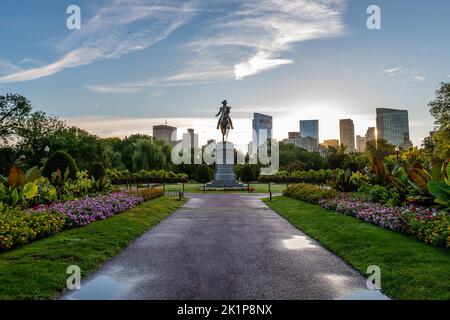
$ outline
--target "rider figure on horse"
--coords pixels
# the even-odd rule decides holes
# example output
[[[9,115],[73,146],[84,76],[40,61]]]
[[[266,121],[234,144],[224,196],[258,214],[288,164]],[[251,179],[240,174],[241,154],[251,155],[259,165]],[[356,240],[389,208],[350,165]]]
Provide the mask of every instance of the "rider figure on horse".
[[[234,129],[230,115],[231,106],[228,106],[227,104],[227,100],[223,100],[225,101],[222,101],[222,106],[219,111],[219,112],[216,116],[216,117],[220,115],[217,126],[217,129],[219,129],[220,125],[223,121],[225,119],[227,119],[231,129]]]

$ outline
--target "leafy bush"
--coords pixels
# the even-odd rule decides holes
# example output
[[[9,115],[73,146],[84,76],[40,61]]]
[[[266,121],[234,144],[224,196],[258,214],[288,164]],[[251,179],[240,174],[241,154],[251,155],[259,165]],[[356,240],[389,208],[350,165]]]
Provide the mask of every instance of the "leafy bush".
[[[330,189],[323,189],[319,187],[313,185],[307,184],[294,184],[296,185],[291,185],[283,191],[283,195],[299,200],[315,204],[319,203],[320,200],[325,199],[329,199],[337,196],[340,194],[336,190]]]
[[[1,179],[4,181],[0,181],[0,212],[9,210],[18,207],[25,208],[34,205],[43,201],[55,201],[55,191],[54,187],[46,188],[42,185],[49,180],[40,177],[39,169],[36,167],[30,169],[25,173],[17,166],[13,165],[10,169],[8,179]]]
[[[430,181],[427,186],[430,193],[432,195],[436,198],[433,200],[437,203],[442,205],[445,209],[450,210],[450,180],[446,179],[445,178],[445,182],[435,181]]]
[[[181,173],[177,174],[172,171],[156,170],[149,171],[145,170],[142,170],[136,173],[131,173],[127,170],[120,170],[112,169],[114,170],[106,169],[106,176],[111,179],[111,183],[115,185],[119,184],[138,183],[171,183],[188,182],[188,175]]]
[[[196,177],[197,182],[202,183],[207,183],[211,181],[212,179],[210,171],[207,165],[203,164],[197,168]]]
[[[105,177],[106,174],[104,165],[100,162],[94,162],[92,165],[91,172],[90,170],[90,175],[96,179],[94,180],[99,180],[104,177]]]
[[[67,153],[63,151],[56,151],[49,157],[44,166],[42,172],[43,176],[51,179],[53,174],[59,170],[63,174],[65,174],[66,170],[69,169],[68,178],[72,179],[76,179],[77,173],[79,171],[77,166],[75,162],[71,156]]]
[[[145,200],[143,201],[148,201],[164,196],[164,190],[161,188],[153,188],[149,189],[143,189],[133,190],[126,192],[130,195],[143,198]]]
[[[247,183],[251,182],[255,180],[252,168],[248,165],[244,165],[240,173],[240,180],[243,182]]]
[[[336,169],[331,179],[327,182],[335,189],[342,192],[349,192],[358,190],[358,187],[360,187],[362,176],[360,173],[354,173],[349,169],[346,170]]]
[[[397,191],[396,188],[377,185],[372,186],[368,184],[363,184],[358,190],[358,194],[366,197],[371,201],[386,205],[390,207],[402,205],[401,196]]]

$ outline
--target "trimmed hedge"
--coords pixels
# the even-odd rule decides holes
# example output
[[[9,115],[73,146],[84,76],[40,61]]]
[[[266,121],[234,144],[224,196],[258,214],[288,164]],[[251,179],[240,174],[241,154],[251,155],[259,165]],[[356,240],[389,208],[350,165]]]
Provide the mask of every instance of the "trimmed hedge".
[[[188,182],[188,175],[181,173],[177,174],[172,171],[156,170],[151,171],[143,170],[136,173],[132,173],[127,170],[113,170],[107,169],[106,172],[107,177],[110,178],[112,185],[135,184],[164,183],[175,183]]]
[[[285,171],[280,171],[275,175],[263,175],[259,176],[259,182],[264,183],[271,183],[269,182],[278,183],[317,183],[324,184],[333,177],[333,170],[326,170],[322,169],[317,171],[312,170],[306,171],[295,171],[291,172]]]
[[[211,181],[212,179],[211,173],[209,168],[204,163],[197,168],[196,174],[196,178],[197,182],[202,183],[207,183]]]
[[[95,178],[96,180],[100,180],[101,178],[105,177],[106,173],[103,163],[99,162],[94,162],[90,171],[91,176]]]
[[[320,200],[333,198],[339,195],[338,191],[331,189],[323,189],[317,186],[301,183],[303,184],[297,184],[291,185],[283,191],[283,195],[299,200],[316,204],[318,204]]]
[[[247,183],[251,182],[255,180],[253,171],[251,166],[247,165],[245,165],[242,169],[240,173],[240,180],[245,183]]]
[[[164,190],[161,188],[154,188],[150,189],[145,189],[131,190],[127,192],[130,195],[141,197],[145,200],[143,201],[148,201],[164,196]]]
[[[69,178],[75,180],[77,176],[77,173],[79,170],[73,158],[67,153],[63,151],[56,151],[49,157],[45,164],[43,168],[42,175],[47,178],[51,179],[53,173],[57,171],[58,168],[61,172],[61,174],[63,177],[68,167],[69,169]]]

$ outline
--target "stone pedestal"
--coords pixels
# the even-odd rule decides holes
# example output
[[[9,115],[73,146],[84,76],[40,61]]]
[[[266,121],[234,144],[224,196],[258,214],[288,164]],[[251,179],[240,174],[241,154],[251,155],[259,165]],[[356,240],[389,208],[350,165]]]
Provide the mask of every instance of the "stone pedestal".
[[[231,142],[227,142],[224,144],[219,142],[216,146],[215,156],[216,164],[216,170],[214,176],[214,181],[207,186],[209,187],[218,188],[227,187],[231,188],[236,187],[243,187],[245,186],[237,181],[236,176],[234,169],[234,146]]]

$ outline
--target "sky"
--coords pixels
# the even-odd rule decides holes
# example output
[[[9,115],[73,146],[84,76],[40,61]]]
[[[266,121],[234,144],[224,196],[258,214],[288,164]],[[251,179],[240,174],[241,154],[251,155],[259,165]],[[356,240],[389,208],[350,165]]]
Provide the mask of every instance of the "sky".
[[[227,99],[231,105],[235,128],[228,138],[237,145],[246,145],[251,139],[251,122],[253,111],[274,116],[274,137],[280,140],[287,137],[288,131],[299,131],[299,120],[319,119],[320,140],[339,138],[339,119],[350,118],[354,120],[356,134],[364,135],[369,126],[375,126],[375,109],[379,107],[405,109],[409,111],[411,139],[416,146],[434,128],[428,105],[441,81],[450,81],[450,0],[421,1],[417,0],[185,0],[181,1],[119,0],[72,1],[60,0],[1,0],[0,9],[0,94],[11,92],[22,94],[30,99],[34,108],[60,117],[72,124],[104,137],[129,135],[133,133],[151,133],[152,125],[165,123],[179,127],[179,136],[188,128],[195,128],[201,143],[220,136],[215,116],[222,100]],[[66,11],[70,5],[78,5],[81,11],[81,30],[69,30],[65,24],[70,15]],[[367,23],[369,5],[377,5],[381,10],[381,30],[368,30]]]

